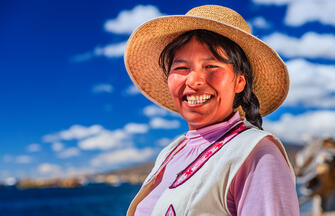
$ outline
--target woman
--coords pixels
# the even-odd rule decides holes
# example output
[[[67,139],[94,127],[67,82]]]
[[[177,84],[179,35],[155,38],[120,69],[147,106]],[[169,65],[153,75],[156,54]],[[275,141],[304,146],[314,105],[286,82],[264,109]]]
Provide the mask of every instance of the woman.
[[[284,148],[279,140],[271,134],[262,130],[262,116],[269,114],[279,107],[287,95],[289,82],[286,66],[275,52],[263,42],[251,35],[248,25],[240,15],[231,9],[214,5],[206,5],[192,9],[184,16],[170,16],[154,19],[139,27],[129,39],[125,55],[125,64],[131,79],[144,95],[157,104],[172,111],[177,112],[186,120],[189,126],[189,131],[178,138],[161,151],[151,172],[143,184],[142,188],[130,205],[127,215],[299,215],[297,196],[295,190],[295,178]]]

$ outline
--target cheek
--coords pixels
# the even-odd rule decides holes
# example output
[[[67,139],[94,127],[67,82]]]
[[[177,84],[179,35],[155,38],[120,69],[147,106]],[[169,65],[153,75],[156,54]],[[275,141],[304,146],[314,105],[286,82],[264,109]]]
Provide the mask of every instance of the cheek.
[[[174,96],[178,96],[178,94],[182,87],[184,82],[184,78],[182,76],[175,74],[170,74],[168,78],[168,86],[169,90],[173,97]]]

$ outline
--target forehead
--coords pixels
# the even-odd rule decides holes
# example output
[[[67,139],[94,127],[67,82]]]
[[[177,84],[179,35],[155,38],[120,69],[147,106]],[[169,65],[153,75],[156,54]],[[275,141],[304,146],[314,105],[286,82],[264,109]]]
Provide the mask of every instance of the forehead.
[[[212,44],[208,44],[199,40],[196,36],[193,36],[189,41],[180,47],[176,49],[175,54],[173,60],[173,62],[179,62],[184,59],[182,58],[189,57],[193,57],[197,56],[197,57],[201,56],[203,60],[218,60],[216,56],[218,55],[224,59],[228,59],[228,56],[226,52],[222,46],[220,46]],[[212,52],[215,51],[216,53]]]

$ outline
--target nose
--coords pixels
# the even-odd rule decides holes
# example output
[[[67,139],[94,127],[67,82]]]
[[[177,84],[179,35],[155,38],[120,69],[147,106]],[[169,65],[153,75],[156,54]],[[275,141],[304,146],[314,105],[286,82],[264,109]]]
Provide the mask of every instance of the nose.
[[[187,77],[186,84],[188,86],[192,88],[198,88],[204,85],[205,83],[205,79],[204,75],[201,71],[195,70],[191,70],[193,71],[190,71]]]

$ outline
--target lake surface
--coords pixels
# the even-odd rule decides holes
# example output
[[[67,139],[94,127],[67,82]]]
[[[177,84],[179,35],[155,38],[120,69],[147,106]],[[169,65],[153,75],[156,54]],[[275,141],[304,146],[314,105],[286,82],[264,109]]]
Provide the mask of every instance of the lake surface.
[[[72,188],[58,188],[36,189],[31,189],[19,190],[14,187],[6,187],[0,188],[0,216],[124,216],[132,199],[140,188],[140,185],[123,184],[117,187],[112,186],[105,184],[90,184],[82,187]],[[309,203],[301,207],[301,212],[308,212],[311,206]]]
[[[59,188],[37,189],[31,189],[19,190],[14,187],[8,187],[0,188],[0,216],[69,216],[124,216],[132,199],[140,188],[140,185],[135,185],[123,184],[117,187],[110,186],[106,184],[91,184],[86,186],[74,188]]]

